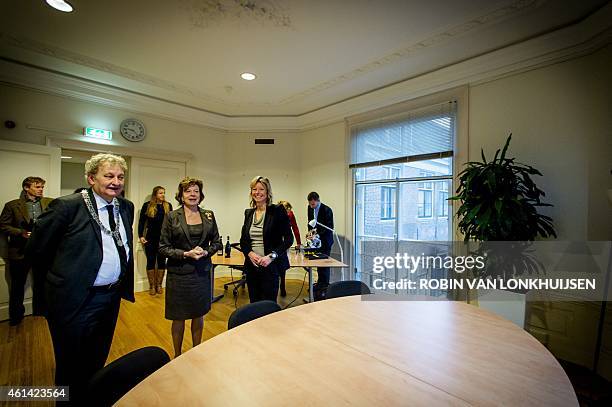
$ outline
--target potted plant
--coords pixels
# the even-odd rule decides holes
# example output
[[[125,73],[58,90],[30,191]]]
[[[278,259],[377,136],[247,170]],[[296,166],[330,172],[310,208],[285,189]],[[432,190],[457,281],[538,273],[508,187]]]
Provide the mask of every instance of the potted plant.
[[[494,278],[503,278],[516,277],[526,273],[537,273],[541,265],[534,257],[530,256],[527,243],[539,238],[556,237],[552,219],[537,212],[539,207],[553,206],[541,201],[546,194],[536,186],[531,176],[543,176],[538,170],[531,166],[518,162],[513,158],[506,157],[512,135],[510,133],[502,150],[497,150],[492,161],[487,160],[481,148],[481,161],[468,162],[465,169],[459,173],[459,185],[454,196],[448,199],[459,201],[460,205],[457,212],[459,230],[463,233],[465,242],[472,241],[481,242],[478,252],[487,256],[487,268],[484,275]],[[522,294],[522,302],[514,316],[505,316],[523,326],[524,322],[524,294]],[[490,303],[499,311],[500,306],[508,306],[509,303],[499,302],[500,295],[512,303],[514,296],[505,293],[497,295],[497,300]],[[513,242],[504,245],[481,243],[507,241]],[[479,302],[482,307],[484,302],[481,296]]]
[[[502,150],[497,150],[492,161],[487,160],[481,148],[482,162],[468,162],[465,169],[459,174],[459,185],[454,196],[448,199],[462,202],[456,214],[460,219],[458,227],[464,236],[464,240],[491,241],[532,241],[539,237],[556,236],[551,218],[537,212],[538,207],[553,206],[540,200],[546,194],[537,187],[531,176],[536,175],[543,176],[538,170],[531,166],[517,162],[514,158],[505,158],[513,134],[510,133]]]

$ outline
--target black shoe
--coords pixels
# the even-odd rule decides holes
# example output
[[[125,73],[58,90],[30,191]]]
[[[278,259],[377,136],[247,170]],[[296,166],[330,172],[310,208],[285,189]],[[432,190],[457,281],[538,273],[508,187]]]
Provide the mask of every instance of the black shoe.
[[[16,326],[20,324],[23,321],[24,317],[25,316],[21,316],[21,317],[13,319],[10,319],[9,324],[11,326]]]

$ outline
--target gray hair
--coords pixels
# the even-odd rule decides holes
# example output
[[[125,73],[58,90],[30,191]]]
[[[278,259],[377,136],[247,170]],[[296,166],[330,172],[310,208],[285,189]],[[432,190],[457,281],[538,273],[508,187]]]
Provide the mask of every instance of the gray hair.
[[[85,164],[85,177],[91,176],[95,176],[101,166],[105,163],[112,165],[118,165],[127,174],[127,164],[124,158],[120,156],[108,153],[100,153],[91,157]]]

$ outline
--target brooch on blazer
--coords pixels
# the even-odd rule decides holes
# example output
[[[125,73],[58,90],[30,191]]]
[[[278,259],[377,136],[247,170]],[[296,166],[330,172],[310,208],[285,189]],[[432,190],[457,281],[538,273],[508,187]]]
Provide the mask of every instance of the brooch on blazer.
[[[209,221],[212,221],[213,219],[212,213],[210,212],[206,212],[205,215]]]

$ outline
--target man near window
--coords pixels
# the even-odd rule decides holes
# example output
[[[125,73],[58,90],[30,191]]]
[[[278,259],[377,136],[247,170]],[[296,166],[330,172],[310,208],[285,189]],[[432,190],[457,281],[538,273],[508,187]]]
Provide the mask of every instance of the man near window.
[[[6,203],[0,217],[0,230],[8,235],[8,261],[10,281],[9,296],[9,317],[11,326],[17,325],[24,319],[25,309],[23,303],[24,299],[25,285],[30,267],[30,263],[24,254],[24,250],[31,233],[33,224],[53,199],[43,197],[45,180],[39,177],[29,176],[22,181],[22,191],[19,198]],[[33,313],[38,316],[42,311],[40,283],[33,277]]]
[[[320,252],[329,256],[331,252],[331,248],[333,244],[333,234],[330,229],[334,229],[333,212],[331,208],[320,202],[320,198],[318,193],[313,191],[309,193],[307,197],[308,203],[308,222],[309,220],[308,230],[314,229],[309,223],[315,218],[317,223],[316,229],[321,241],[321,245]],[[321,292],[325,290],[329,284],[330,276],[330,268],[326,267],[318,267],[317,270],[318,279],[314,289],[315,298],[320,297]],[[317,225],[322,225],[330,228],[328,229]]]
[[[54,200],[36,223],[26,251],[36,262],[37,270],[46,267],[45,286],[48,310],[47,317],[53,343],[56,364],[55,383],[59,386],[69,386],[70,400],[74,405],[85,405],[85,390],[87,382],[95,372],[103,367],[109,352],[118,315],[121,297],[134,302],[132,230],[134,207],[131,202],[121,197],[127,165],[123,158],[112,154],[96,154],[85,163],[85,175],[90,188],[81,192],[65,196]]]

